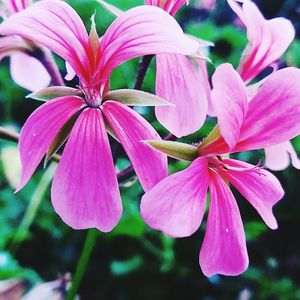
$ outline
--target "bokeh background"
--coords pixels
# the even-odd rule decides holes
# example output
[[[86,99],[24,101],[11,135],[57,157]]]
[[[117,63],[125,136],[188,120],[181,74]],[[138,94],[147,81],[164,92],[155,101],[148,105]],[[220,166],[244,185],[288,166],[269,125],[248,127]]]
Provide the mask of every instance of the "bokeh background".
[[[276,174],[285,188],[286,194],[284,198],[274,209],[280,228],[275,231],[268,229],[251,206],[235,191],[246,231],[250,263],[249,269],[239,277],[214,276],[207,279],[202,273],[198,264],[198,256],[204,233],[205,221],[193,237],[174,240],[152,230],[143,223],[139,213],[139,200],[142,194],[142,190],[138,182],[133,178],[121,187],[124,208],[124,214],[118,226],[109,234],[98,233],[97,241],[80,288],[78,292],[82,299],[193,299],[256,299],[277,300],[300,299],[300,172],[291,167]],[[13,194],[20,175],[20,168],[18,160],[17,145],[0,139],[0,280],[15,279],[22,281],[26,293],[38,283],[53,281],[62,277],[66,278],[75,272],[86,235],[86,231],[76,231],[66,226],[54,212],[50,200],[50,185],[55,169],[55,163],[51,163],[45,171],[41,166],[26,187],[19,193]],[[204,9],[201,1],[191,1],[189,6],[183,8],[176,17],[186,32],[214,42],[216,46],[209,51],[213,63],[209,65],[209,71],[213,72],[216,66],[223,62],[229,62],[237,66],[243,49],[247,42],[244,29],[236,22],[236,17],[224,0],[217,0],[215,9],[211,10]],[[29,115],[41,103],[25,98],[29,92],[17,86],[12,80],[9,73],[9,59],[4,59],[0,66],[0,125],[19,131]],[[281,16],[289,18],[293,23],[297,31],[297,38],[281,60],[280,66],[300,66],[300,1],[262,0],[255,1],[267,18]],[[87,28],[90,28],[90,17],[96,10],[96,21],[99,32],[103,33],[113,19],[112,15],[101,7],[95,0],[74,0],[69,2],[85,21]],[[133,87],[139,60],[135,59],[118,68],[113,74],[112,88],[126,88]],[[181,140],[185,142],[197,142],[209,133],[215,123],[214,119],[209,119],[205,126],[197,133]],[[154,119],[153,109],[138,110],[152,123],[163,137],[169,133]],[[142,0],[110,0],[109,2],[125,10],[142,4]],[[153,61],[143,86],[144,90],[153,92],[155,75],[155,65]],[[253,153],[236,154],[239,158],[256,163],[264,156],[260,151]],[[118,148],[117,168],[122,169],[129,164],[125,154]],[[170,173],[185,168],[186,163],[170,160]],[[300,138],[296,138],[292,141],[300,154]],[[57,58],[61,71],[65,73],[63,62]],[[0,299],[13,299],[1,294],[0,288]],[[65,288],[61,279],[61,292]],[[52,294],[44,299],[54,299]],[[76,85],[76,81],[70,83]]]

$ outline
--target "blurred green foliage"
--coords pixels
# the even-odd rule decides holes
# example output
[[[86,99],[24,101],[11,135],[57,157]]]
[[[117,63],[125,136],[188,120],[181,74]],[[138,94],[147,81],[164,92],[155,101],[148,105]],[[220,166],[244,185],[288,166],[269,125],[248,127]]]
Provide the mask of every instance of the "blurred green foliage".
[[[142,192],[140,184],[133,179],[121,188],[124,210],[120,224],[109,234],[99,233],[96,246],[79,292],[83,299],[267,299],[289,300],[300,299],[300,246],[298,230],[300,225],[299,174],[296,170],[290,168],[284,171],[276,173],[286,190],[286,197],[274,208],[280,227],[274,232],[268,229],[247,202],[237,192],[236,194],[246,230],[250,260],[250,266],[247,272],[238,277],[215,276],[211,278],[204,277],[198,265],[198,255],[204,232],[205,221],[197,233],[190,238],[175,240],[152,230],[143,223],[139,211],[139,202]],[[32,285],[41,280],[48,281],[53,280],[61,274],[75,271],[85,237],[85,231],[75,231],[65,225],[54,212],[50,202],[49,182],[42,181],[45,171],[40,167],[27,186],[19,194],[14,194],[15,182],[18,178],[19,163],[16,154],[16,145],[0,139],[0,279],[19,278],[25,279]],[[181,11],[178,18],[186,32],[215,43],[215,47],[210,50],[210,57],[213,63],[208,67],[211,73],[219,63],[227,61],[237,66],[243,49],[246,43],[245,31],[233,24],[234,16],[226,6],[225,1],[218,1],[217,9],[210,13],[193,7],[193,3]],[[40,103],[25,99],[27,92],[16,85],[11,79],[9,73],[9,59],[5,59],[0,65],[0,125],[10,126],[18,131],[28,116]],[[96,21],[99,32],[102,34],[114,18],[95,1],[79,0],[69,2],[83,18],[87,27],[90,28],[90,17],[96,10]],[[113,72],[111,83],[112,88],[125,88],[133,86],[138,65],[138,58],[123,65]],[[268,11],[269,17],[282,16],[294,18],[294,10],[299,9],[298,1],[289,1],[289,6],[279,1],[271,2],[278,7],[277,11]],[[300,40],[296,39],[283,58],[283,63],[300,67]],[[209,119],[207,124],[196,133],[181,140],[190,143],[195,143],[207,135],[214,125],[216,120]],[[152,109],[147,108],[139,111],[151,122],[161,135],[165,136],[167,132],[155,119]],[[144,90],[154,92],[155,65],[153,61],[144,84]],[[114,0],[109,2],[124,10],[142,4],[141,0]],[[170,160],[170,173],[186,168],[186,163]],[[121,151],[117,165],[120,170],[129,164],[126,154]],[[242,159],[257,162],[261,156],[260,152],[252,154],[244,153]],[[31,215],[27,229],[21,221],[26,213]],[[295,138],[294,145],[300,153],[300,138]],[[39,205],[33,210],[30,204],[36,197]],[[62,62],[59,60],[62,72],[65,72]],[[21,232],[22,238],[16,238],[17,232]]]

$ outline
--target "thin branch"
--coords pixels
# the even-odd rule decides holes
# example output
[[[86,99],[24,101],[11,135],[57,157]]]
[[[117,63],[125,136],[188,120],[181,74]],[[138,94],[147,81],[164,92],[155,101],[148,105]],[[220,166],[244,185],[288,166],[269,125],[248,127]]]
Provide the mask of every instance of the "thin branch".
[[[140,90],[142,87],[147,71],[150,65],[151,61],[154,56],[155,55],[147,55],[143,57],[140,62],[139,65],[138,71],[135,84],[134,87],[134,89]]]
[[[0,139],[8,140],[13,142],[18,143],[20,135],[19,134],[4,127],[0,126]],[[61,157],[60,155],[56,154],[55,154],[50,158],[54,161],[59,162]]]

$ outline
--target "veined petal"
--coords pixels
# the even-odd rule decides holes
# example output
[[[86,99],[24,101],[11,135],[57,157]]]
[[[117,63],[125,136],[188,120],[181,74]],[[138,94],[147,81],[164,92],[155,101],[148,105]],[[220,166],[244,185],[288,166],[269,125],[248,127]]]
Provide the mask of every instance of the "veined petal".
[[[209,277],[216,274],[231,275],[239,275],[247,269],[248,265],[248,258],[245,235],[239,210],[233,195],[225,181],[214,171],[210,169],[210,204],[206,229],[204,240],[201,248],[199,260],[201,268],[204,274]]]
[[[145,191],[150,189],[167,175],[167,156],[152,149],[143,143],[142,141],[151,139],[152,140],[161,140],[161,138],[150,124],[133,110],[120,103],[112,101],[108,101],[103,104],[102,109],[105,116],[109,124],[112,128],[118,139],[124,148]]]
[[[164,179],[142,197],[141,206],[141,213],[143,218],[148,225],[156,230],[160,230],[167,235],[174,237],[183,237],[192,235],[200,226],[204,214],[206,203],[206,197],[208,185],[207,159],[202,157],[197,159],[186,169],[176,173]]]
[[[150,6],[141,6],[132,9],[119,16],[110,26],[104,35],[101,41],[100,48],[101,65],[100,66],[102,78],[106,79],[114,68],[132,58],[149,54],[173,53],[187,55],[197,53],[199,47],[198,43],[194,40],[185,36],[177,21],[164,11],[156,7]]]
[[[28,2],[32,2],[31,1],[25,0],[2,0],[2,5],[4,5],[11,15],[25,9],[29,6],[28,3]]]
[[[284,143],[265,148],[266,161],[265,164],[269,169],[276,171],[283,170],[287,168],[290,164],[290,161],[294,167],[298,169],[300,169],[300,161],[294,148],[290,141]]]
[[[211,98],[213,106],[213,109],[218,119],[218,124],[220,128],[221,134],[228,145],[231,149],[235,146],[239,139],[241,126],[243,125],[244,120],[247,110],[248,103],[246,86],[238,74],[231,65],[226,63],[219,66],[216,70],[212,77],[213,89],[211,93]]]
[[[174,107],[157,107],[155,110],[156,116],[159,122],[163,125],[171,132],[178,137],[185,136],[199,130],[205,121],[208,105],[208,80],[195,60],[195,66],[186,56],[173,54],[160,54],[155,56],[157,61],[156,66],[156,94],[162,98],[174,104]]]
[[[31,91],[37,91],[49,85],[51,81],[51,77],[45,68],[39,60],[22,52],[11,55],[10,68],[11,75],[14,81],[19,85]]]
[[[83,99],[79,97],[63,97],[52,100],[39,107],[27,120],[22,129],[20,134],[19,145],[19,149],[22,166],[22,175],[18,190],[19,190],[27,183],[51,144],[56,135],[63,126],[84,104]]]
[[[56,0],[47,0],[38,2],[27,9],[6,19],[0,26],[0,34],[5,35],[19,35],[23,37],[40,43],[59,55],[69,63],[82,80],[87,80],[92,71],[92,66],[89,58],[91,49],[88,35],[83,23],[77,13],[65,2]]]
[[[55,175],[51,191],[52,202],[55,210],[58,213],[65,223],[75,229],[97,228],[102,231],[107,232],[111,231],[117,224],[122,214],[122,204],[115,172],[114,165],[103,118],[100,110],[88,108],[81,113],[74,126],[71,132]]]
[[[277,18],[269,20],[265,19],[255,4],[250,0],[244,1],[243,8],[237,8],[238,4],[234,1],[228,0],[228,2],[244,23],[247,29],[247,34],[249,43],[243,53],[239,68],[239,71],[244,81],[250,81],[263,70],[281,57],[293,40],[295,36],[295,31],[291,22],[284,18]]]
[[[259,149],[286,142],[300,134],[300,84],[300,70],[295,68],[285,68],[270,75],[267,80],[255,96],[248,105],[248,111],[243,125],[240,132],[240,139],[234,151]]]
[[[145,4],[147,5],[151,5],[159,7],[171,14],[172,16],[176,14],[179,9],[185,4],[187,4],[190,2],[186,0],[145,0]]]
[[[278,226],[272,211],[273,206],[285,195],[283,189],[277,178],[269,172],[256,166],[241,161],[230,159],[223,159],[223,162],[229,167],[227,171],[222,171],[222,175],[246,198],[257,211],[268,226],[272,229],[276,229]],[[234,170],[229,168],[231,167],[236,168],[240,168],[240,170]]]

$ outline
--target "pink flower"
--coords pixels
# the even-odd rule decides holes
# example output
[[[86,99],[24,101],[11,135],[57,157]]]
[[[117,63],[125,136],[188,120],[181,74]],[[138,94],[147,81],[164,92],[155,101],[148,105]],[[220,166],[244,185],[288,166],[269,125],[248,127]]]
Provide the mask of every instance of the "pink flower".
[[[109,91],[109,79],[111,71],[119,65],[132,58],[148,54],[163,53],[180,53],[186,55],[196,52],[199,44],[185,36],[176,21],[166,13],[158,8],[146,6],[135,8],[123,14],[112,23],[100,41],[93,25],[90,36],[89,36],[79,16],[70,6],[61,1],[50,0],[39,2],[27,9],[5,20],[0,27],[0,33],[18,35],[35,41],[45,46],[66,60],[79,77],[82,96],[76,90],[73,95],[59,97],[47,102],[36,110],[29,118],[22,129],[19,144],[22,167],[22,176],[19,190],[27,183],[46,152],[61,145],[67,137],[67,127],[72,127],[52,184],[51,195],[53,206],[56,211],[67,224],[76,229],[95,227],[106,232],[112,230],[117,223],[122,213],[122,205],[111,152],[105,126],[107,122],[123,146],[134,167],[138,177],[144,189],[148,190],[167,175],[167,160],[165,156],[150,149],[140,141],[146,139],[161,139],[151,125],[134,111],[118,101],[122,95],[128,105],[134,105],[134,97],[149,97],[149,94],[132,90]]]
[[[10,36],[11,37],[4,37],[0,38],[0,61],[6,56],[10,56],[10,72],[13,79],[17,84],[31,91],[36,91],[49,85],[51,80],[50,76],[45,68],[39,60],[27,54],[35,50],[25,41],[19,38]],[[14,14],[27,8],[32,1],[18,0],[3,0],[0,8],[2,17],[6,18]]]
[[[169,102],[174,104],[174,106],[156,107],[155,110],[156,117],[161,124],[177,137],[185,136],[195,132],[202,126],[205,121],[208,109],[208,100],[210,96],[210,86],[208,80],[206,66],[206,62],[199,58],[199,54],[188,57],[184,55],[167,53],[160,53],[156,55],[156,94]],[[166,11],[173,16],[184,4],[188,4],[188,1],[182,0],[145,0],[145,4],[159,7]],[[117,8],[101,0],[97,0],[112,13],[117,16],[124,13]],[[212,43],[202,40],[193,38],[199,42],[199,47],[204,47],[211,46]]]
[[[257,7],[252,1],[248,0],[240,1],[243,3],[242,7],[238,4],[236,0],[227,0],[228,3],[244,24],[247,30],[248,44],[246,47],[242,56],[238,70],[242,78],[246,82],[248,82],[255,78],[258,74],[277,60],[282,56],[292,42],[295,36],[295,31],[293,26],[290,21],[284,18],[276,18],[269,20],[265,19]]]
[[[265,19],[255,4],[251,1],[245,0],[242,7],[234,0],[227,0],[230,6],[240,18],[246,27],[249,42],[242,56],[238,70],[244,81],[248,83],[253,79],[261,72],[271,65],[282,56],[293,40],[295,36],[295,31],[291,22],[283,18],[277,18],[269,20]],[[290,141],[270,147],[265,148],[266,160],[266,166],[273,170],[282,170],[288,167],[291,161],[294,167],[300,169],[300,161]],[[248,86],[248,89],[252,95],[248,98],[250,102],[254,95],[259,89],[260,83]]]
[[[218,127],[197,148],[192,146],[178,146],[178,143],[170,142],[163,152],[182,158],[187,157],[178,152],[186,147],[185,154],[190,156],[193,162],[187,169],[165,178],[143,196],[141,204],[141,212],[144,219],[152,228],[163,231],[167,235],[175,237],[183,237],[192,235],[199,227],[202,221],[206,205],[206,195],[208,188],[210,192],[210,204],[207,221],[206,231],[200,254],[200,265],[204,274],[209,277],[215,274],[238,275],[247,269],[248,259],[245,236],[240,214],[233,195],[229,187],[230,182],[252,205],[271,229],[277,229],[277,223],[271,208],[283,197],[284,192],[278,180],[270,173],[262,168],[235,159],[223,158],[221,156],[239,151],[254,150],[284,142],[299,134],[300,130],[300,70],[293,68],[281,70],[271,75],[248,105],[247,91],[244,83],[236,71],[228,63],[218,67],[212,78],[213,88],[213,99],[218,102]],[[164,142],[149,142],[154,148],[162,150]],[[172,152],[172,147],[177,150]]]

